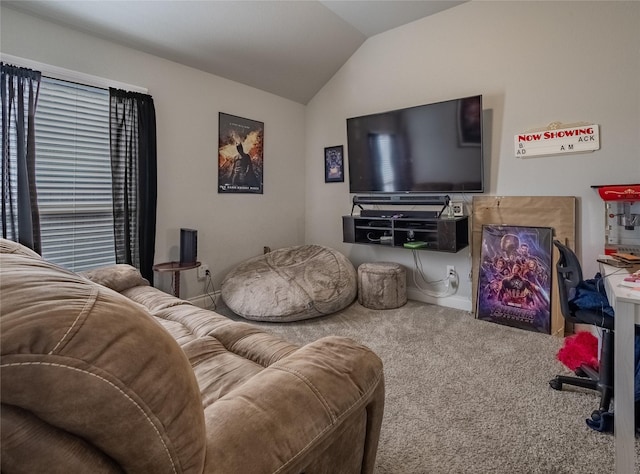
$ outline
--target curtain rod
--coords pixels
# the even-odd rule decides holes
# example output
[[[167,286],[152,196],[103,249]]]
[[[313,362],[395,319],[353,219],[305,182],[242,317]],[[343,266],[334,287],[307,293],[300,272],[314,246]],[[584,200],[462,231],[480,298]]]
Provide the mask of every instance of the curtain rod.
[[[147,94],[149,89],[138,86],[128,84],[117,81],[75,71],[19,57],[3,53],[0,53],[0,59],[4,62],[18,66],[38,70],[45,76],[100,88],[107,89],[112,88]]]

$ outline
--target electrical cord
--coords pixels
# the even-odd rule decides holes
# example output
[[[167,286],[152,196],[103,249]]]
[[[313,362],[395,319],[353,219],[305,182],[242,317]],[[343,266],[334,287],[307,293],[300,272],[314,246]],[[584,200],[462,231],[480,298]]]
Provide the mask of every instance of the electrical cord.
[[[426,279],[423,268],[421,260],[417,250],[412,250],[413,257],[414,261],[414,266],[417,271],[420,275],[424,283],[430,284],[447,283],[448,281],[448,274],[446,278],[431,281]]]
[[[372,242],[379,242],[382,240],[379,238],[372,238],[371,236],[372,232],[368,232],[367,235],[367,239]]]
[[[206,269],[205,276],[205,280],[204,287],[203,291],[206,296],[212,302],[204,309],[214,310],[214,312],[217,308],[215,297],[215,288],[212,280],[210,271]]]
[[[452,296],[457,290],[459,282],[457,273],[449,274],[444,278],[430,281],[425,276],[421,260],[417,250],[412,250],[414,261],[414,266],[415,270],[413,273],[413,278],[414,284],[418,290],[432,297],[437,298]],[[422,287],[418,282],[416,275],[419,274],[422,281],[428,285],[433,285],[444,284],[446,289],[441,292],[435,292],[427,288]],[[450,279],[453,275],[453,281]]]

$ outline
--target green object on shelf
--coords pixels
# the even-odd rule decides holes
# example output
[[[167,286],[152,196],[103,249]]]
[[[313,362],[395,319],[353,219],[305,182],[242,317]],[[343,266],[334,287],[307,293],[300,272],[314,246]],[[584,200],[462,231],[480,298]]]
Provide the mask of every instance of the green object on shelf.
[[[405,248],[416,249],[427,247],[427,243],[423,241],[415,241],[411,242],[406,242],[403,244]]]

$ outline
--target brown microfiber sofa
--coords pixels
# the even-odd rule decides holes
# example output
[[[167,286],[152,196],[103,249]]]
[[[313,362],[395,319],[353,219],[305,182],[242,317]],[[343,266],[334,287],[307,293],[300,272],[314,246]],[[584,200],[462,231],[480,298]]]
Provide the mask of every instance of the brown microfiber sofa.
[[[1,334],[1,471],[5,474],[25,472],[70,473],[214,473],[237,474],[282,473],[373,473],[384,403],[384,386],[381,360],[370,350],[344,337],[327,337],[301,347],[286,342],[247,323],[234,322],[217,313],[199,308],[151,287],[132,266],[118,265],[78,275],[51,264],[21,245],[0,240]]]

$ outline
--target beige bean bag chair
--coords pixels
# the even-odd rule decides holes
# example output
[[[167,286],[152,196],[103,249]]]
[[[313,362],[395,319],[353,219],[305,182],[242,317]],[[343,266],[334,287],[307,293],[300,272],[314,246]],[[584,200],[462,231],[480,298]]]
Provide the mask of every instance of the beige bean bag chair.
[[[333,249],[317,245],[305,245],[280,249],[248,260],[235,267],[222,281],[221,295],[226,305],[235,313],[247,319],[260,321],[281,322],[302,320],[330,314],[344,308],[354,301],[357,293],[356,271],[350,261],[341,253]]]

